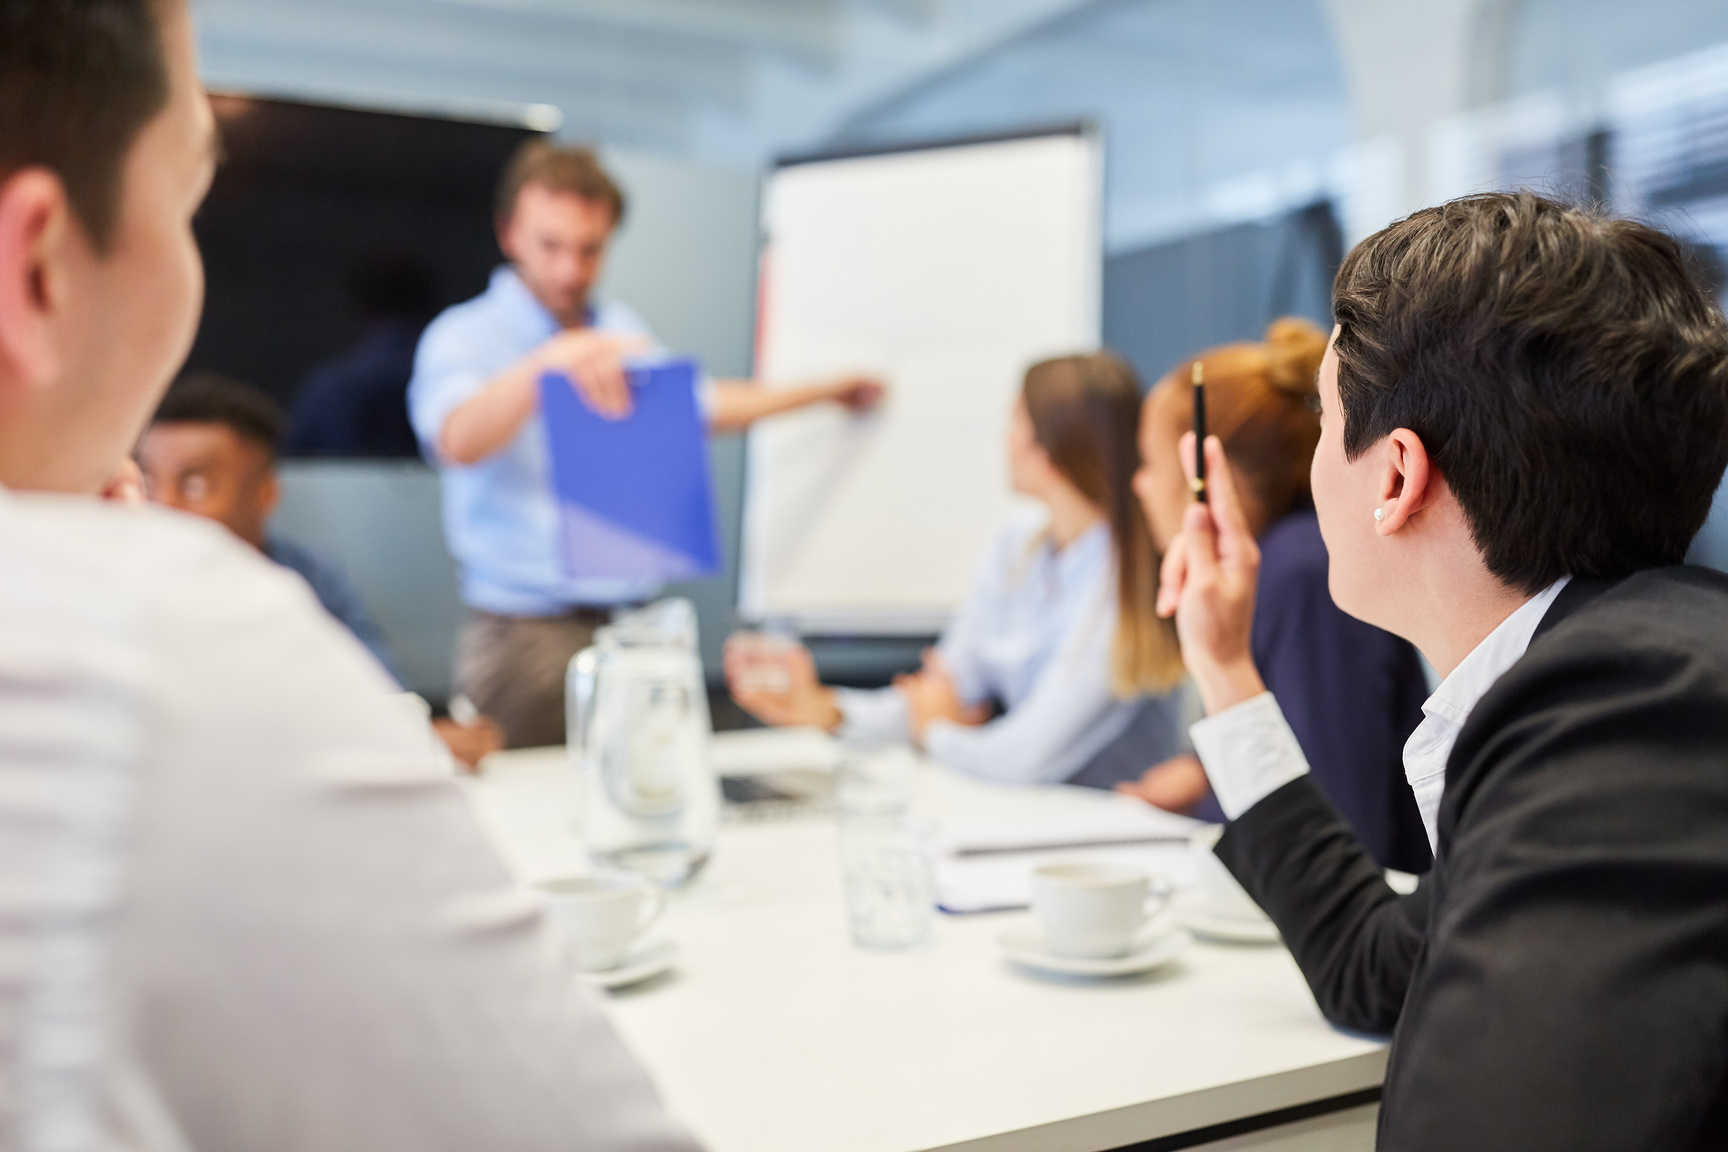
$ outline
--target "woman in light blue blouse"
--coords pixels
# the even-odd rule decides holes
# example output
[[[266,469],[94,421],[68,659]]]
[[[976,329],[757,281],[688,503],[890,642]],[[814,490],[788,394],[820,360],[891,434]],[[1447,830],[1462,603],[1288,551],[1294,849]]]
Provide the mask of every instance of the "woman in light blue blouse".
[[[980,777],[1022,783],[1069,781],[1107,787],[1183,750],[1176,686],[1182,669],[1173,631],[1153,614],[1158,560],[1130,484],[1139,461],[1136,437],[1141,390],[1131,368],[1109,353],[1046,360],[1029,370],[1010,423],[1007,445],[1012,486],[1043,508],[1010,518],[984,557],[969,593],[919,671],[898,677],[891,688],[863,691],[821,686],[808,651],[799,647],[773,655],[741,636],[727,647],[727,673],[733,697],[765,723],[815,725],[853,740],[912,740],[944,764]],[[776,675],[763,675],[764,660],[779,664]]]

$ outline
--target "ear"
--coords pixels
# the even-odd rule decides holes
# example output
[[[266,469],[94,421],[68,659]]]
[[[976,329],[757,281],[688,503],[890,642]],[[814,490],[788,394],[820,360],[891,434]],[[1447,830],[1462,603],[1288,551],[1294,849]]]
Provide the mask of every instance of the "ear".
[[[281,499],[281,486],[279,477],[272,467],[261,483],[259,489],[260,519],[267,522],[274,513]]]
[[[1438,472],[1433,468],[1425,446],[1418,435],[1409,429],[1399,428],[1390,433],[1376,450],[1382,456],[1376,509],[1385,513],[1374,525],[1378,535],[1388,536],[1400,531],[1416,513],[1428,506],[1436,496],[1441,480]]]
[[[500,251],[508,261],[515,263],[517,256],[514,235],[515,214],[508,217],[496,217],[495,222],[495,233],[498,246]]]
[[[61,318],[66,310],[69,282],[67,263],[73,245],[82,240],[59,177],[45,168],[30,168],[17,172],[0,184],[0,380],[37,388],[58,378],[65,366],[61,346]]]

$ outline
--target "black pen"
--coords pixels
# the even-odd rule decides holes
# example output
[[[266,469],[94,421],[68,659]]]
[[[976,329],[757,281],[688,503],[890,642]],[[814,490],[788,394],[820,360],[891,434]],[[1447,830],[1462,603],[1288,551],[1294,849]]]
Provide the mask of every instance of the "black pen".
[[[1204,446],[1207,435],[1203,362],[1196,360],[1192,367],[1193,428],[1195,437],[1194,458],[1194,477],[1190,484],[1196,500],[1201,503],[1208,503]]]

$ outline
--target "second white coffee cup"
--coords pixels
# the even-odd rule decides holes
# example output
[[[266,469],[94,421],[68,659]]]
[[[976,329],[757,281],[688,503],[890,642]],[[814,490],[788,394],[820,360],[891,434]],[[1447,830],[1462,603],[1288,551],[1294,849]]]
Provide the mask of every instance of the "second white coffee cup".
[[[1124,865],[1086,863],[1049,864],[1034,870],[1032,880],[1032,907],[1051,953],[1059,956],[1089,959],[1109,959],[1128,955],[1139,932],[1167,899],[1167,891],[1153,892],[1152,878],[1144,871]]]
[[[666,894],[646,878],[632,873],[608,872],[547,879],[531,886],[544,900],[549,926],[571,964],[579,971],[592,972],[619,967],[632,945],[658,918],[666,907]]]

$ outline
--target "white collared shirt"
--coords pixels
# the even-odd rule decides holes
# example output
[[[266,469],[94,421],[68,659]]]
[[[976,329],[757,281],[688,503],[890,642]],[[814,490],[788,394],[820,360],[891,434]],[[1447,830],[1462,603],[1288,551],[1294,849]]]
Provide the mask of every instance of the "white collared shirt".
[[[309,586],[212,522],[160,509],[131,511],[83,497],[0,492],[0,903],[0,1125],[27,1146],[275,1149],[362,1146],[374,1152],[477,1148],[694,1152],[595,1003],[552,960],[535,905],[516,887],[454,780],[429,757],[426,730],[398,705],[383,669],[316,601]],[[131,1139],[145,1123],[182,1129],[175,1141]]]
[[[1537,627],[1570,577],[1562,577],[1515,610],[1466,656],[1423,705],[1424,719],[1406,742],[1403,755],[1406,775],[1414,793],[1431,848],[1437,852],[1437,820],[1448,758],[1467,717],[1495,682],[1525,654]],[[1266,796],[1310,771],[1307,761],[1271,693],[1264,693],[1196,723],[1189,731],[1224,814],[1233,821]]]
[[[1514,611],[1464,658],[1423,705],[1424,718],[1408,739],[1402,752],[1406,777],[1414,793],[1431,849],[1437,852],[1437,815],[1444,788],[1446,765],[1455,742],[1470,713],[1495,682],[1524,655],[1539,624],[1556,597],[1571,579],[1568,575],[1555,582]]]

